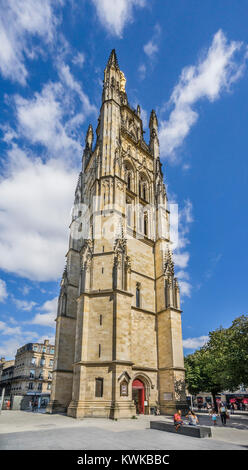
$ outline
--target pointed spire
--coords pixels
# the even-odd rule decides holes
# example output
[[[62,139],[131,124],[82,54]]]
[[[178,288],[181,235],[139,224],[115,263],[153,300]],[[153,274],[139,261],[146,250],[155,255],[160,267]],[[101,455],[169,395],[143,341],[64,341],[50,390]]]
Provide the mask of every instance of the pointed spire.
[[[92,148],[93,138],[94,140],[93,128],[91,124],[90,124],[87,131],[85,142],[87,147],[91,149]]]
[[[156,114],[154,110],[151,111],[151,112],[149,124],[149,128],[152,130],[153,129],[157,129],[158,127],[158,122]]]
[[[113,49],[110,54],[107,65],[110,66],[114,65],[115,67],[119,68],[117,57],[115,49]]]
[[[168,276],[174,276],[174,262],[173,262],[171,250],[168,248],[166,253],[164,253],[164,274]]]

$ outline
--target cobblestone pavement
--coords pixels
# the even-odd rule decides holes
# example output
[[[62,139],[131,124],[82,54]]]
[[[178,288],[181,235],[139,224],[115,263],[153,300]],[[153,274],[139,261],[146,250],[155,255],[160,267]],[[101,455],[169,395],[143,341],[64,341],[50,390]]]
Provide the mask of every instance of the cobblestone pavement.
[[[171,419],[167,417],[141,416],[134,420],[126,419],[115,421],[104,419],[87,419],[77,420],[61,415],[53,415],[34,413],[29,413],[22,411],[3,411],[0,417],[0,449],[58,449],[91,450],[99,449],[144,450],[182,450],[186,449],[201,450],[236,450],[241,449],[246,450],[248,443],[248,430],[221,428],[214,430],[214,437],[201,439],[168,433],[150,429],[150,419],[158,420]]]

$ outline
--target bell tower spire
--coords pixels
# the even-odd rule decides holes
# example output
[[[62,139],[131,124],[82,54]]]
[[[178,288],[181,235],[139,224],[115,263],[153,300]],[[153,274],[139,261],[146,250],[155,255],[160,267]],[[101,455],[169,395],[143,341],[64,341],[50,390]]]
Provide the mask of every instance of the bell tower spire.
[[[114,66],[119,69],[118,61],[115,49],[113,49],[110,54],[108,61],[107,66],[108,67]]]

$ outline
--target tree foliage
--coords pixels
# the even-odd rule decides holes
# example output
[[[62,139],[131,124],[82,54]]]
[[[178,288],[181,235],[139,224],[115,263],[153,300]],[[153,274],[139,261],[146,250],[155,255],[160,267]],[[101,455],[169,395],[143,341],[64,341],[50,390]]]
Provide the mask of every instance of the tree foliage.
[[[191,354],[185,357],[186,379],[187,388],[191,394],[196,394],[200,392],[211,392],[214,396],[222,391],[227,390],[233,391],[241,385],[248,386],[248,315],[242,315],[234,320],[231,327],[225,329],[221,327],[209,333],[209,340],[203,347]]]

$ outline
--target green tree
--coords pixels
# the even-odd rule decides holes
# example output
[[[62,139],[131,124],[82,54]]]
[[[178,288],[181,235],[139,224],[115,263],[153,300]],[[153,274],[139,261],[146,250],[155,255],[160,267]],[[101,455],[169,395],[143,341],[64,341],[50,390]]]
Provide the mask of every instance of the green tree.
[[[211,392],[216,406],[216,395],[222,391],[227,390],[235,390],[241,384],[248,385],[248,316],[244,315],[235,319],[230,327],[225,329],[221,327],[209,333],[209,340],[202,348],[185,357],[186,378],[186,382],[188,389],[191,394],[196,394],[200,392]]]

